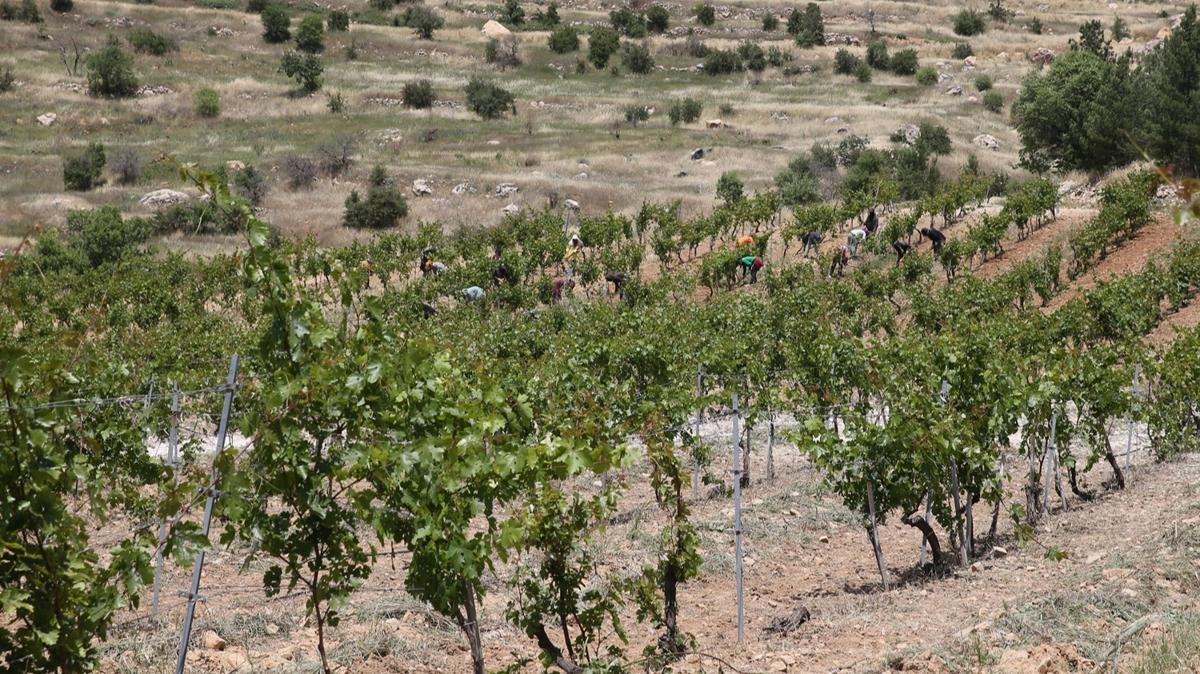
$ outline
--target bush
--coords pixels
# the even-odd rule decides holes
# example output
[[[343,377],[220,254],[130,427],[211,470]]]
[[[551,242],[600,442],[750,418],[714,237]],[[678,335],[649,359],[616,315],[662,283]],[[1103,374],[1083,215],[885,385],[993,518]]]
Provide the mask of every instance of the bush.
[[[287,185],[291,190],[310,189],[316,181],[320,170],[317,163],[310,158],[298,155],[285,155],[280,162],[280,168],[284,175]]]
[[[420,39],[431,40],[435,31],[443,27],[444,21],[442,17],[429,7],[423,4],[411,7],[405,12],[404,25],[413,28]]]
[[[67,13],[73,10],[73,0],[51,0],[50,5],[51,10],[58,13]]]
[[[261,13],[269,4],[271,0],[248,0],[246,8],[246,13]]]
[[[90,95],[108,98],[124,98],[136,95],[138,82],[133,70],[133,58],[122,50],[115,35],[110,35],[106,45],[94,54],[88,57],[86,65],[88,86]]]
[[[648,120],[650,115],[648,107],[643,105],[627,105],[624,109],[624,118],[626,122],[635,127],[640,122]]]
[[[731,103],[721,103],[718,107],[718,113],[724,117],[731,117],[735,115],[736,111],[734,107]]]
[[[794,9],[788,20],[788,32],[794,35],[796,44],[803,48],[810,48],[816,46],[821,46],[825,44],[825,30],[822,13],[819,6],[814,2],[809,2],[802,13]]]
[[[610,58],[619,48],[619,34],[613,29],[601,26],[593,29],[589,35],[588,46],[588,59],[596,69],[604,69],[608,64]]]
[[[286,42],[291,38],[290,27],[290,19],[286,11],[282,6],[272,3],[263,9],[260,15],[263,28],[263,39],[268,43],[276,44]]]
[[[866,63],[872,68],[880,70],[885,70],[889,69],[890,61],[887,48],[885,43],[879,40],[875,40],[868,44],[866,56]]]
[[[953,29],[956,34],[963,36],[972,36],[980,34],[984,32],[986,28],[984,17],[982,14],[972,9],[964,9],[953,17]]]
[[[951,56],[952,58],[961,60],[973,55],[973,49],[969,43],[961,42],[960,43],[956,43],[951,52]]]
[[[929,86],[937,83],[938,77],[938,72],[933,66],[922,66],[916,73],[916,81],[923,86]]]
[[[331,11],[327,18],[327,29],[331,32],[345,32],[349,30],[350,20],[350,15],[348,11],[344,9],[337,9]]]
[[[548,38],[548,46],[553,53],[563,54],[577,51],[580,47],[580,43],[577,30],[572,26],[562,26],[551,33]]]
[[[295,37],[296,47],[301,51],[312,54],[321,53],[324,49],[324,23],[321,17],[315,14],[309,14],[302,19],[298,25]]]
[[[723,74],[728,74],[742,71],[744,67],[740,57],[735,51],[717,49],[719,50],[711,50],[705,58],[704,64],[704,72],[709,75],[713,76]]]
[[[128,42],[135,52],[149,54],[157,56],[162,56],[179,50],[177,43],[172,39],[145,28],[138,28],[130,32],[127,38]]]
[[[993,90],[985,92],[982,98],[982,104],[985,109],[994,113],[1001,113],[1004,102],[1003,97],[1000,93]]]
[[[5,67],[0,73],[0,94],[10,91],[15,87],[15,76],[11,68]]]
[[[1118,42],[1131,36],[1127,23],[1120,16],[1115,16],[1110,30],[1112,36],[1112,40]]]
[[[669,29],[670,21],[670,15],[667,9],[661,5],[656,4],[650,6],[646,12],[646,22],[648,30],[653,33],[664,33]]]
[[[716,185],[716,195],[723,200],[726,205],[732,205],[742,201],[744,198],[744,184],[737,174],[731,171],[725,171],[719,178]]]
[[[465,88],[466,100],[469,109],[485,119],[492,119],[500,117],[510,110],[514,115],[516,112],[513,94],[489,80],[473,77],[469,81]]]
[[[127,185],[135,184],[141,178],[142,168],[142,161],[136,150],[132,148],[122,148],[115,153],[108,164],[118,184]]]
[[[650,72],[654,68],[655,62],[649,51],[645,46],[638,44],[627,44],[623,47],[622,62],[626,69],[635,74],[645,74]]]
[[[382,229],[394,227],[408,214],[407,204],[403,195],[392,186],[369,186],[365,200],[361,198],[356,190],[345,200],[344,226],[355,229]]]
[[[835,72],[842,74],[853,74],[860,61],[859,57],[844,48],[839,48],[835,54],[834,65]]]
[[[102,174],[106,163],[106,158],[104,146],[97,142],[91,142],[83,153],[65,158],[63,166],[63,179],[65,189],[71,191],[86,191],[103,184]]]
[[[646,17],[628,8],[623,8],[610,11],[610,24],[619,34],[634,38],[641,38],[646,36],[648,31]]]
[[[218,93],[213,89],[208,87],[204,87],[196,91],[193,98],[195,111],[198,116],[209,118],[214,118],[220,115],[220,102]]]
[[[703,26],[710,27],[714,25],[716,19],[715,10],[713,6],[707,3],[700,3],[693,8],[693,12],[696,17],[698,22]]]
[[[331,178],[336,178],[342,175],[352,167],[356,150],[356,144],[352,136],[342,135],[320,145],[317,150],[319,168]]]
[[[500,23],[510,27],[518,26],[524,23],[525,19],[525,13],[520,5],[519,0],[506,0],[503,13],[499,19]]]
[[[248,165],[235,174],[232,181],[235,193],[245,199],[252,205],[256,206],[260,204],[270,190],[265,177],[252,165]]]
[[[22,21],[28,23],[35,24],[42,23],[42,19],[35,0],[23,0],[20,8],[16,10],[14,15],[16,20]]]
[[[327,95],[327,106],[330,112],[334,114],[342,114],[345,110],[345,102],[344,98],[340,92]]]
[[[498,39],[490,39],[485,46],[485,62],[499,66],[502,70],[512,67],[519,67],[522,63],[519,51],[519,40],[514,34]]]
[[[1038,18],[1035,17],[1026,22],[1026,28],[1031,33],[1039,35],[1043,33],[1043,22]]]
[[[918,71],[919,61],[917,53],[914,49],[905,49],[897,52],[890,58],[892,71],[899,75],[913,75]]]
[[[820,200],[819,185],[818,181],[812,170],[810,159],[803,154],[796,157],[788,164],[787,168],[776,175],[774,181],[779,193],[781,202],[785,205],[792,206],[814,202]]]
[[[974,81],[974,85],[977,91],[984,92],[992,89],[993,85],[992,79],[989,75],[981,74],[976,77]]]
[[[402,97],[404,106],[413,109],[424,109],[431,108],[435,100],[435,95],[430,80],[422,79],[405,83],[402,90]]]
[[[146,220],[139,218],[122,220],[120,212],[115,206],[105,206],[90,210],[69,210],[66,220],[67,229],[73,236],[74,243],[93,267],[118,260],[124,257],[149,236],[150,229]]]
[[[756,73],[759,73],[766,69],[767,63],[766,56],[762,48],[756,43],[750,41],[746,41],[739,44],[737,51],[739,57],[742,61],[746,69]]]
[[[770,46],[766,53],[766,62],[772,67],[782,67],[786,63],[791,61],[794,58],[790,52],[786,52],[775,46]]]
[[[779,26],[779,20],[776,15],[769,13],[762,16],[762,30],[766,32],[773,32],[777,30]]]
[[[860,61],[854,66],[853,74],[858,81],[862,83],[869,83],[872,78],[872,69],[864,61]]]
[[[323,68],[317,56],[310,54],[303,54],[297,51],[289,50],[282,57],[280,70],[288,77],[296,80],[304,92],[311,93],[321,89]]]
[[[397,0],[368,0],[368,6],[381,12],[385,12],[389,11],[397,4]]]
[[[681,122],[686,123],[691,123],[697,121],[700,117],[702,113],[702,106],[700,102],[691,98],[685,98],[685,99],[673,101],[668,112],[668,117],[673,127]]]
[[[560,25],[561,21],[558,12],[558,3],[551,1],[544,13],[541,9],[536,10],[532,18],[532,24],[541,29],[548,30],[552,29]]]

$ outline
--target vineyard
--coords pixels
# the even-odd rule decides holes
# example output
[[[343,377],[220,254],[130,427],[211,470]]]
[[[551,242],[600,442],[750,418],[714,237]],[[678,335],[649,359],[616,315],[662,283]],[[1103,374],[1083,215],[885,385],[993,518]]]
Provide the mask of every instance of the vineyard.
[[[1200,291],[1200,242],[1186,228],[1144,268],[1065,293],[1071,283],[1160,217],[1158,172],[1136,170],[1104,187],[1096,214],[1065,238],[993,275],[983,270],[1057,217],[1060,191],[1044,178],[1004,185],[968,169],[925,200],[802,206],[784,215],[773,193],[753,194],[698,218],[683,218],[673,204],[646,205],[635,215],[576,216],[581,254],[558,211],[523,212],[494,227],[445,232],[433,224],[335,249],[281,240],[217,175],[186,164],[181,174],[209,196],[208,207],[245,222],[247,244],[237,254],[191,259],[153,246],[151,224],[107,208],[72,212],[65,229],[28,239],[3,261],[5,557],[0,569],[0,657],[9,671],[146,671],[251,669],[250,661],[211,660],[226,644],[206,629],[232,595],[296,610],[269,623],[307,645],[264,669],[377,671],[387,657],[403,671],[422,670],[424,658],[347,627],[371,612],[438,635],[463,657],[426,665],[432,671],[554,668],[566,672],[811,670],[837,653],[816,643],[790,660],[764,658],[762,648],[829,625],[820,599],[761,602],[760,556],[806,559],[836,531],[856,532],[841,553],[875,571],[851,592],[873,602],[922,585],[958,587],[977,571],[1016,556],[1052,569],[1082,553],[1062,543],[1061,522],[1084,527],[1089,513],[1166,480],[1157,463],[1192,479],[1172,487],[1194,497],[1200,425],[1200,329],[1189,328],[1161,346],[1144,339]],[[1112,637],[1137,621],[1186,630],[1196,619],[1177,602],[1145,606],[1131,600],[1114,616]],[[873,221],[879,226],[846,261],[839,241]],[[1197,589],[1195,565],[1165,580],[1182,598]],[[1175,533],[1174,545],[1195,552],[1194,516]],[[157,623],[162,636],[135,649],[118,645]],[[937,253],[921,232],[937,225],[948,237]],[[1117,666],[1106,639],[1085,655]],[[794,250],[810,230],[835,243]],[[758,514],[767,498],[786,515],[781,523]],[[768,261],[753,278],[739,268],[747,256]],[[803,594],[808,588],[781,572],[776,579]]]

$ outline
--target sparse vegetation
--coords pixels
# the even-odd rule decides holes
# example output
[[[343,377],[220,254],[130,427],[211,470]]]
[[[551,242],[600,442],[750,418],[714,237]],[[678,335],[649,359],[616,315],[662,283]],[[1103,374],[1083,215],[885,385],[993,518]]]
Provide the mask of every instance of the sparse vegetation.
[[[107,163],[118,184],[127,186],[135,184],[141,179],[142,171],[142,161],[140,156],[134,148],[126,147],[120,149],[113,153]]]

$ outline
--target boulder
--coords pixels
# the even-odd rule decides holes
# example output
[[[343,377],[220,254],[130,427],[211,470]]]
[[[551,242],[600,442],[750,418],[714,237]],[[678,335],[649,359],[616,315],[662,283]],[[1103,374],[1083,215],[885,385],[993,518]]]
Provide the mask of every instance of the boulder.
[[[953,85],[946,89],[945,94],[953,96],[961,96],[963,93],[963,88],[959,85]]]
[[[578,202],[572,199],[565,199],[564,204],[565,208],[572,211],[579,211],[581,206]]]
[[[919,138],[920,134],[919,126],[912,124],[907,124],[897,129],[897,135],[902,136],[906,144],[911,145],[915,144]]]
[[[229,160],[225,162],[226,169],[232,172],[237,172],[241,171],[245,169],[245,164],[238,160]]]
[[[591,176],[586,172],[579,172],[574,177],[575,180],[588,180]]]
[[[481,29],[481,33],[485,36],[492,39],[498,39],[513,35],[510,30],[500,23],[494,20],[488,20]]]
[[[172,206],[188,201],[191,198],[185,193],[169,189],[161,189],[146,194],[138,201],[141,205],[156,209],[164,208]]]
[[[201,648],[219,651],[224,651],[227,645],[226,641],[222,638],[213,630],[206,630],[201,634],[200,641]]]
[[[520,208],[515,204],[509,203],[502,209],[502,213],[507,216],[514,216],[520,212]]]
[[[427,196],[433,194],[433,189],[427,180],[418,178],[412,181],[412,193],[416,196]]]
[[[1045,47],[1041,47],[1027,55],[1030,61],[1039,65],[1044,66],[1050,64],[1056,58],[1056,53],[1051,49]]]
[[[467,182],[463,182],[455,185],[451,190],[453,195],[460,196],[470,193],[475,193],[478,191],[474,186]]]
[[[715,119],[706,121],[706,129],[722,129],[725,125],[721,119]]]
[[[974,104],[979,103],[979,99],[976,95],[971,95],[966,98],[966,102],[972,104]]]
[[[964,58],[963,63],[964,69],[973,69],[976,67],[977,63],[975,56],[971,55]]]
[[[53,125],[57,119],[57,114],[52,112],[40,115],[36,118],[38,123],[43,126],[47,127]]]
[[[507,197],[512,195],[519,191],[519,187],[517,185],[510,183],[499,183],[495,189],[495,195],[499,197]]]
[[[996,138],[989,134],[981,134],[974,137],[972,142],[976,145],[987,149],[996,150],[1000,149],[1000,144]]]

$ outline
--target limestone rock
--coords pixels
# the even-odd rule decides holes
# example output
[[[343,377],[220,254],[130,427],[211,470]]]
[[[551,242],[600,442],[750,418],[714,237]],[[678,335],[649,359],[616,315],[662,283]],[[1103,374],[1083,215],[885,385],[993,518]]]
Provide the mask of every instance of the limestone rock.
[[[976,145],[988,149],[997,150],[1001,147],[997,139],[989,134],[979,134],[971,141]]]
[[[512,35],[510,30],[500,23],[494,20],[488,20],[481,29],[481,33],[485,36],[492,39],[498,39]]]
[[[478,191],[474,186],[467,182],[463,182],[455,185],[451,190],[453,195],[460,196],[470,193],[475,193]]]
[[[412,193],[416,196],[427,196],[433,194],[433,189],[427,180],[419,178],[412,181]]]
[[[169,189],[161,189],[146,194],[138,201],[141,205],[157,209],[173,206],[188,201],[190,197],[185,193]]]
[[[226,641],[222,638],[213,630],[206,630],[201,634],[200,641],[201,648],[219,651],[224,651],[227,645]]]
[[[502,209],[502,213],[507,216],[515,216],[520,212],[520,208],[515,204],[509,203]]]
[[[499,197],[507,197],[512,195],[519,191],[519,187],[517,185],[510,183],[499,183],[495,189],[495,195]]]
[[[36,118],[39,124],[47,127],[53,125],[57,119],[57,114],[52,112],[40,115]]]

